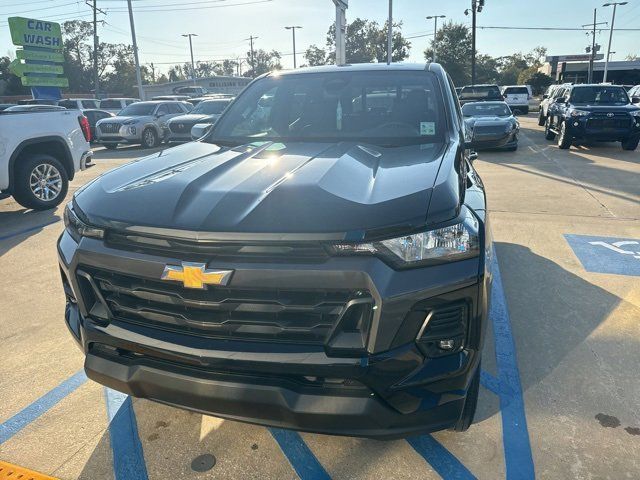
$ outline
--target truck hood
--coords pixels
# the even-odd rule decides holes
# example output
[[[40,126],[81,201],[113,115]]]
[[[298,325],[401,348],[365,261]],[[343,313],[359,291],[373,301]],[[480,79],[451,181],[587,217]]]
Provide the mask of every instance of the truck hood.
[[[254,143],[231,148],[202,142],[192,142],[147,156],[108,172],[80,190],[74,198],[75,205],[92,224],[123,229],[135,226],[198,232],[218,232],[327,234],[344,233],[330,238],[361,238],[365,231],[398,227],[414,228],[425,224],[432,191],[447,145],[442,143],[388,148],[350,142],[334,143]]]

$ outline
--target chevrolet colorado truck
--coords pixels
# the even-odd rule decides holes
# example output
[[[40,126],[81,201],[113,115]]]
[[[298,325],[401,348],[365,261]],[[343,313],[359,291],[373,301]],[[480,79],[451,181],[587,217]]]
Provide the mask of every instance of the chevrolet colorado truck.
[[[44,110],[42,111],[5,111],[0,114],[0,191],[4,194],[11,194],[19,204],[25,207],[40,210],[54,208],[64,200],[68,187],[68,182],[73,179],[76,171],[89,167],[92,155],[89,144],[90,136],[90,127],[87,118],[78,111],[62,110]]]
[[[558,148],[569,149],[574,140],[619,141],[624,150],[635,150],[640,142],[640,106],[629,98],[625,89],[621,86],[603,84],[581,85],[568,86],[563,96],[556,98],[554,103],[549,108],[549,113],[545,122],[545,138],[552,141],[557,137]]]
[[[472,164],[473,132],[466,129],[452,82],[440,64],[369,64],[316,67],[264,75],[253,81],[229,106],[203,139],[158,152],[107,173],[77,192],[65,210],[66,229],[58,240],[59,261],[66,304],[65,323],[85,355],[85,371],[91,379],[127,394],[229,419],[312,432],[381,438],[392,438],[448,428],[465,431],[472,421],[478,396],[481,356],[489,300],[491,245],[483,185]]]

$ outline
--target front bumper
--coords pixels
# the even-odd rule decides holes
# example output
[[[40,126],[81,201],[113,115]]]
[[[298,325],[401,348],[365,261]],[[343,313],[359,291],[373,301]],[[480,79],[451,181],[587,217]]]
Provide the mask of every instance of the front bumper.
[[[101,240],[82,238],[78,244],[65,230],[58,243],[59,261],[67,298],[66,324],[86,356],[85,369],[89,377],[100,383],[132,395],[204,413],[241,421],[313,432],[383,438],[392,438],[453,427],[460,417],[470,382],[479,365],[485,327],[490,276],[484,266],[484,257],[414,270],[395,271],[376,258],[352,257],[333,258],[314,264],[215,263],[216,268],[235,268],[231,283],[241,287],[255,286],[269,280],[280,288],[342,286],[367,289],[375,299],[377,309],[372,321],[366,350],[359,353],[335,351],[325,345],[216,338],[157,328],[150,324],[132,323],[114,317],[106,321],[91,311],[77,272],[105,269],[145,278],[157,278],[165,265],[185,260],[114,248]],[[469,306],[465,347],[460,352],[428,359],[414,341],[427,312],[436,306],[457,304],[461,302]]]
[[[141,143],[142,128],[135,125],[122,125],[119,129],[117,133],[104,133],[98,125],[96,132],[97,134],[96,143],[130,143],[134,144]],[[135,133],[130,129],[135,127]]]
[[[622,114],[611,118],[601,116],[595,117],[591,115],[579,117],[569,117],[565,120],[567,125],[567,131],[571,137],[578,139],[585,139],[599,141],[620,141],[640,136],[640,117],[632,117],[626,114]]]

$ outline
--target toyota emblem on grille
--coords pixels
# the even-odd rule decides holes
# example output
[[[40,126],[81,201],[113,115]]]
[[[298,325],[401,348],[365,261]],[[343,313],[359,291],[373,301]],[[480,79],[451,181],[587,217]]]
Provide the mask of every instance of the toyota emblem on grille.
[[[178,123],[178,127],[181,129],[184,129],[184,124],[180,123],[179,125]]]
[[[613,117],[614,115],[614,113],[607,113],[607,117]]]

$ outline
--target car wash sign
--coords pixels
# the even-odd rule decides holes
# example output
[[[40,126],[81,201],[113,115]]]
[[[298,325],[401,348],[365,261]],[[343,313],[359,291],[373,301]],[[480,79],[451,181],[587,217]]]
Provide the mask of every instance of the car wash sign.
[[[20,17],[12,17],[8,19],[13,44],[19,46],[34,47],[38,47],[50,49],[62,49],[62,38],[60,25],[56,23],[39,20]]]
[[[61,63],[65,60],[62,54],[63,43],[60,24],[46,21],[21,17],[10,17],[8,21],[13,44],[23,48],[16,51],[18,58],[11,63],[10,70],[16,75],[20,77],[23,85],[31,87],[34,98],[49,99],[60,99],[59,87],[68,87],[68,79],[62,76],[63,70]]]

